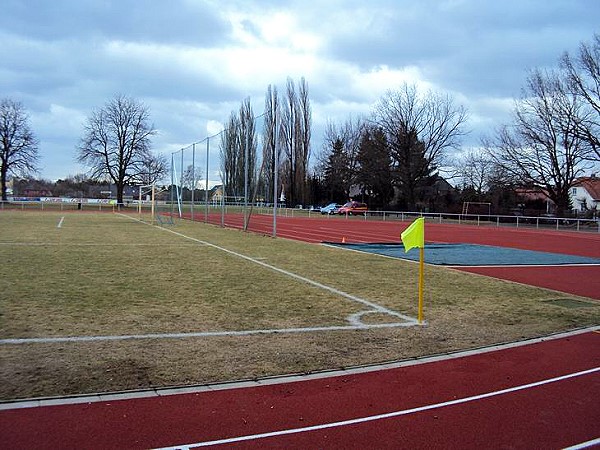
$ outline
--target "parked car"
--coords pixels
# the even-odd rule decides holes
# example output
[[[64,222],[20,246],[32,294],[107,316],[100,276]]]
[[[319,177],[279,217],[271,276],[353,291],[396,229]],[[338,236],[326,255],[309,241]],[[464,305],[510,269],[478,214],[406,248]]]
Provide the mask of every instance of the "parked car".
[[[321,208],[320,209],[321,214],[337,214],[338,210],[338,208],[342,205],[340,205],[336,203],[331,203]]]
[[[338,209],[338,214],[349,214],[347,215],[356,214],[364,214],[368,210],[368,206],[364,203],[359,202],[355,201],[348,202]]]

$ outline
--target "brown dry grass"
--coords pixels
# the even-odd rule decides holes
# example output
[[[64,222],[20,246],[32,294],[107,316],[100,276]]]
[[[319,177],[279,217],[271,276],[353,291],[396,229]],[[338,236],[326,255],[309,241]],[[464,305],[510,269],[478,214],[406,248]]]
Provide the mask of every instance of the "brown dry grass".
[[[5,263],[0,269],[0,338],[190,332],[347,325],[346,317],[367,308],[207,245],[113,214],[5,212],[0,214],[0,256]],[[592,308],[566,308],[545,302],[550,299],[572,296],[433,266],[426,267],[425,311],[427,326],[418,327],[174,339],[152,339],[123,341],[0,345],[0,399],[111,391],[146,387],[215,382],[321,370],[428,355],[532,337],[599,323],[600,309],[597,302],[584,299]],[[196,223],[180,222],[169,230],[234,251],[415,317],[417,266],[410,262],[250,234]],[[371,315],[364,319],[365,324],[389,321],[389,316]],[[60,229],[56,226],[62,215],[66,217]]]

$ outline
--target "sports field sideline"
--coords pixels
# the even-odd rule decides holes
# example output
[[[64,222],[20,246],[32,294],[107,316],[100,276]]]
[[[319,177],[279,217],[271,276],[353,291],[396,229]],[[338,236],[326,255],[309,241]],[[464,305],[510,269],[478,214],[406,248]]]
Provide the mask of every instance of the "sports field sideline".
[[[173,226],[159,227],[138,221],[138,214],[34,212],[0,212],[2,315],[0,325],[0,355],[5,363],[0,370],[0,398],[8,399],[226,381],[290,373],[300,373],[423,356],[546,334],[599,323],[600,309],[594,300],[563,294],[558,297],[573,301],[568,308],[556,303],[558,293],[433,266],[427,267],[425,326],[416,326],[416,271],[413,263],[284,239],[279,239],[181,220]]]

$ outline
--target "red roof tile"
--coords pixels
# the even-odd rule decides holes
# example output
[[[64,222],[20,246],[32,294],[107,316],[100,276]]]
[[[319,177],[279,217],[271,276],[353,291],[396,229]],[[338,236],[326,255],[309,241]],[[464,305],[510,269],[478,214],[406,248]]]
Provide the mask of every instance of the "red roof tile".
[[[597,201],[600,201],[600,178],[596,177],[584,177],[576,180],[574,186],[585,188],[592,198]]]

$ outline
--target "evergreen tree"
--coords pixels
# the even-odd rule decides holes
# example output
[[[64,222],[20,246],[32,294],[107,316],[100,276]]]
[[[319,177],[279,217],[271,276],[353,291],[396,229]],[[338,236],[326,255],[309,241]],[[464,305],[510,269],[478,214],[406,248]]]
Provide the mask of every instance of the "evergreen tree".
[[[385,135],[380,128],[371,127],[364,130],[360,145],[358,156],[358,161],[359,169],[356,178],[357,183],[361,186],[363,191],[369,198],[369,204],[370,208],[385,208],[390,202],[393,196],[392,175],[391,167],[392,163]]]

